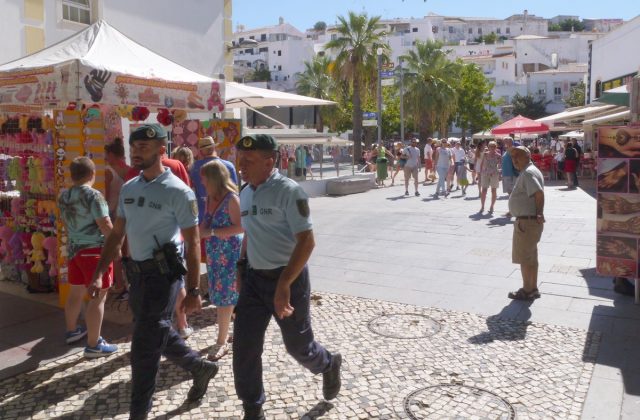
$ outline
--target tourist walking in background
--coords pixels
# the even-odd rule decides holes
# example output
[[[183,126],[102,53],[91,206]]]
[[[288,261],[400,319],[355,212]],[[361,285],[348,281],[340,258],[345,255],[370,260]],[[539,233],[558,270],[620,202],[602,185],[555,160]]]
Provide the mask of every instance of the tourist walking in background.
[[[567,177],[567,186],[574,189],[578,187],[577,169],[578,161],[578,153],[571,142],[565,142],[564,163],[564,171]]]
[[[313,178],[312,166],[313,162],[313,157],[312,150],[313,149],[306,145],[304,146],[305,154],[305,160],[306,176],[311,176],[309,177]]]
[[[452,150],[447,147],[448,145],[447,139],[442,139],[440,143],[440,147],[437,148],[434,154],[434,158],[438,179],[435,195],[436,198],[440,194],[448,196],[448,191],[446,185],[447,175],[450,169],[454,164],[454,159]]]
[[[491,215],[494,211],[494,207],[497,197],[497,190],[500,180],[500,168],[502,161],[502,157],[497,150],[497,142],[491,141],[488,146],[488,150],[483,155],[481,161],[481,165],[479,169],[480,176],[481,196],[481,208],[479,212],[482,213],[484,210],[487,192],[490,187],[491,189],[491,205],[489,211]]]
[[[466,152],[462,146],[460,140],[454,140],[453,154],[454,156],[454,170],[456,178],[457,184],[456,190],[466,187],[462,183],[462,179],[466,180]]]
[[[105,187],[106,198],[109,210],[109,214],[111,221],[115,220],[120,191],[131,168],[126,163],[124,146],[122,138],[117,137],[109,144],[105,145],[105,160],[107,164],[105,168]],[[114,259],[113,266],[113,287],[110,289],[111,293],[117,294],[116,300],[126,300],[128,296],[127,288],[125,282],[121,258]],[[126,256],[126,242],[122,250],[121,254]]]
[[[503,144],[505,149],[502,155],[502,160],[501,167],[502,175],[503,193],[510,195],[513,189],[514,184],[517,176],[515,168],[514,168],[511,156],[511,150],[513,146],[513,140],[509,137],[503,138]],[[510,218],[512,215],[508,212],[504,215]]]
[[[475,152],[475,162],[474,166],[476,173],[477,178],[476,179],[477,184],[478,182],[479,197],[481,196],[482,188],[480,183],[481,181],[481,176],[480,169],[486,148],[484,140],[480,140],[476,147]]]
[[[404,166],[405,190],[405,195],[409,195],[408,186],[411,178],[413,177],[414,182],[415,196],[420,196],[418,189],[419,180],[418,179],[418,174],[420,162],[420,151],[417,146],[419,140],[415,138],[411,140],[411,144],[405,148],[405,153],[407,156],[407,160]]]
[[[513,189],[514,184],[517,176],[512,160],[511,155],[511,150],[513,146],[513,141],[510,137],[506,137],[508,138],[503,139],[504,149],[505,149],[502,155],[502,161],[501,165],[502,175],[503,193],[510,195]]]
[[[102,275],[94,278],[93,274],[97,266],[105,239],[111,233],[112,223],[109,215],[107,203],[101,193],[92,187],[95,181],[95,164],[87,157],[77,157],[70,163],[70,173],[73,184],[71,188],[62,192],[58,198],[60,214],[68,233],[68,279],[71,286],[65,306],[66,334],[65,339],[68,344],[72,344],[87,336],[87,345],[84,351],[84,357],[93,358],[111,355],[119,349],[116,345],[107,343],[100,335],[104,312],[104,305],[108,289],[111,287],[113,268],[112,264],[105,266]],[[77,325],[78,319],[85,296],[90,296],[86,312],[86,329]]]
[[[472,143],[467,151],[467,159],[469,166],[469,171],[470,169],[472,175],[472,179],[471,183],[473,186],[476,182],[476,177],[475,158],[476,160],[475,153],[475,147]]]
[[[216,342],[209,351],[209,360],[217,360],[227,354],[229,349],[227,343],[230,323],[233,311],[238,299],[238,294],[236,282],[237,264],[240,257],[242,229],[237,184],[233,181],[227,168],[220,160],[212,160],[200,168],[201,178],[208,195],[207,202],[200,226],[200,237],[205,239],[207,272],[209,283],[209,301],[216,306],[217,314],[218,333]]]
[[[336,176],[339,177],[340,175],[340,168],[341,154],[340,149],[337,145],[331,149],[331,155],[332,159],[336,172]]]
[[[427,185],[428,182],[434,182],[435,178],[433,158],[433,146],[432,148],[433,138],[428,138],[424,147],[424,164],[425,172],[424,185]]]
[[[385,186],[384,182],[388,177],[388,160],[393,158],[393,157],[382,144],[378,144],[374,150],[374,158],[376,162],[376,184],[383,187]]]
[[[184,146],[180,146],[175,150],[173,154],[173,158],[181,162],[187,171],[188,173],[192,170],[194,163],[194,156],[192,150],[188,147]]]
[[[396,167],[395,172],[392,176],[392,184],[390,185],[394,186],[395,178],[401,170],[403,171],[408,157],[407,155],[404,147],[400,146],[400,147],[396,152]]]
[[[517,300],[533,300],[540,297],[537,283],[538,269],[538,254],[537,245],[540,240],[545,221],[544,214],[544,178],[539,169],[531,162],[529,150],[523,146],[512,148],[511,154],[514,167],[520,172],[509,199],[509,211],[515,218],[512,246],[512,263],[520,265],[523,282],[523,287],[514,292],[508,294],[509,298]]]

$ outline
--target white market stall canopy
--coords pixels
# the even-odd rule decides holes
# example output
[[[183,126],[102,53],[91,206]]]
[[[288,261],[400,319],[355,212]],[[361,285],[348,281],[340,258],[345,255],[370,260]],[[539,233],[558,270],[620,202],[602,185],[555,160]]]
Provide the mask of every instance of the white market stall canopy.
[[[558,138],[563,139],[570,139],[574,138],[579,140],[583,140],[584,138],[584,132],[579,130],[569,132],[559,135]]]
[[[612,110],[618,108],[614,105],[605,105],[597,104],[595,105],[590,105],[568,109],[562,112],[536,119],[537,122],[548,124],[551,131],[569,131],[575,128],[581,128],[582,120],[595,117],[606,113],[613,112]]]
[[[248,128],[243,131],[243,135],[260,134],[268,134],[274,137],[277,141],[279,145],[316,145],[321,144],[329,146],[339,146],[352,145],[351,141],[337,137],[337,135],[333,133],[321,133],[317,132],[313,129],[250,129]]]
[[[70,102],[97,103],[116,105],[135,105],[153,108],[177,108],[195,112],[221,112],[224,108],[224,82],[201,75],[177,64],[151,51],[132,40],[101,19],[87,28],[58,43],[38,52],[0,66],[0,105],[52,108],[63,106]]]
[[[274,90],[260,88],[233,82],[226,82],[226,94],[225,99],[227,108],[256,108],[272,106],[282,106],[284,107],[301,106],[332,105],[336,102]]]

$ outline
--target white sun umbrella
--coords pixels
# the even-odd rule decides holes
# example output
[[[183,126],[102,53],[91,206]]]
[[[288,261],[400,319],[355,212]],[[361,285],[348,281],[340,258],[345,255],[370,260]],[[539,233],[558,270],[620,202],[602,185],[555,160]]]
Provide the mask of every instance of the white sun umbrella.
[[[272,106],[285,106],[283,107],[298,106],[332,105],[336,102],[274,90],[260,88],[233,82],[226,82],[225,100],[227,109],[238,108],[256,108]]]

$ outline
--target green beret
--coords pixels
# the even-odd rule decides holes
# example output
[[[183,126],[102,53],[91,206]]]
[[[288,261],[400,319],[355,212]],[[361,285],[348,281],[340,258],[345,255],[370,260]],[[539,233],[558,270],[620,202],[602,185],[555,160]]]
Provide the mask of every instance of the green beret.
[[[158,140],[167,138],[167,133],[165,129],[159,124],[146,124],[137,128],[131,132],[129,139],[129,144],[137,140]]]
[[[237,150],[250,150],[273,151],[277,151],[278,146],[276,141],[271,135],[261,134],[255,134],[251,135],[248,135],[241,138],[236,145]]]

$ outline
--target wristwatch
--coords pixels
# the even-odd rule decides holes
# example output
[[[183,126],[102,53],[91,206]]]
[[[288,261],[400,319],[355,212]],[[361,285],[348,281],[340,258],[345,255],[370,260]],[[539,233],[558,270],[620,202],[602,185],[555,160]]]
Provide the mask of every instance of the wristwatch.
[[[187,294],[194,297],[200,296],[200,289],[197,287],[192,288],[188,289]]]

